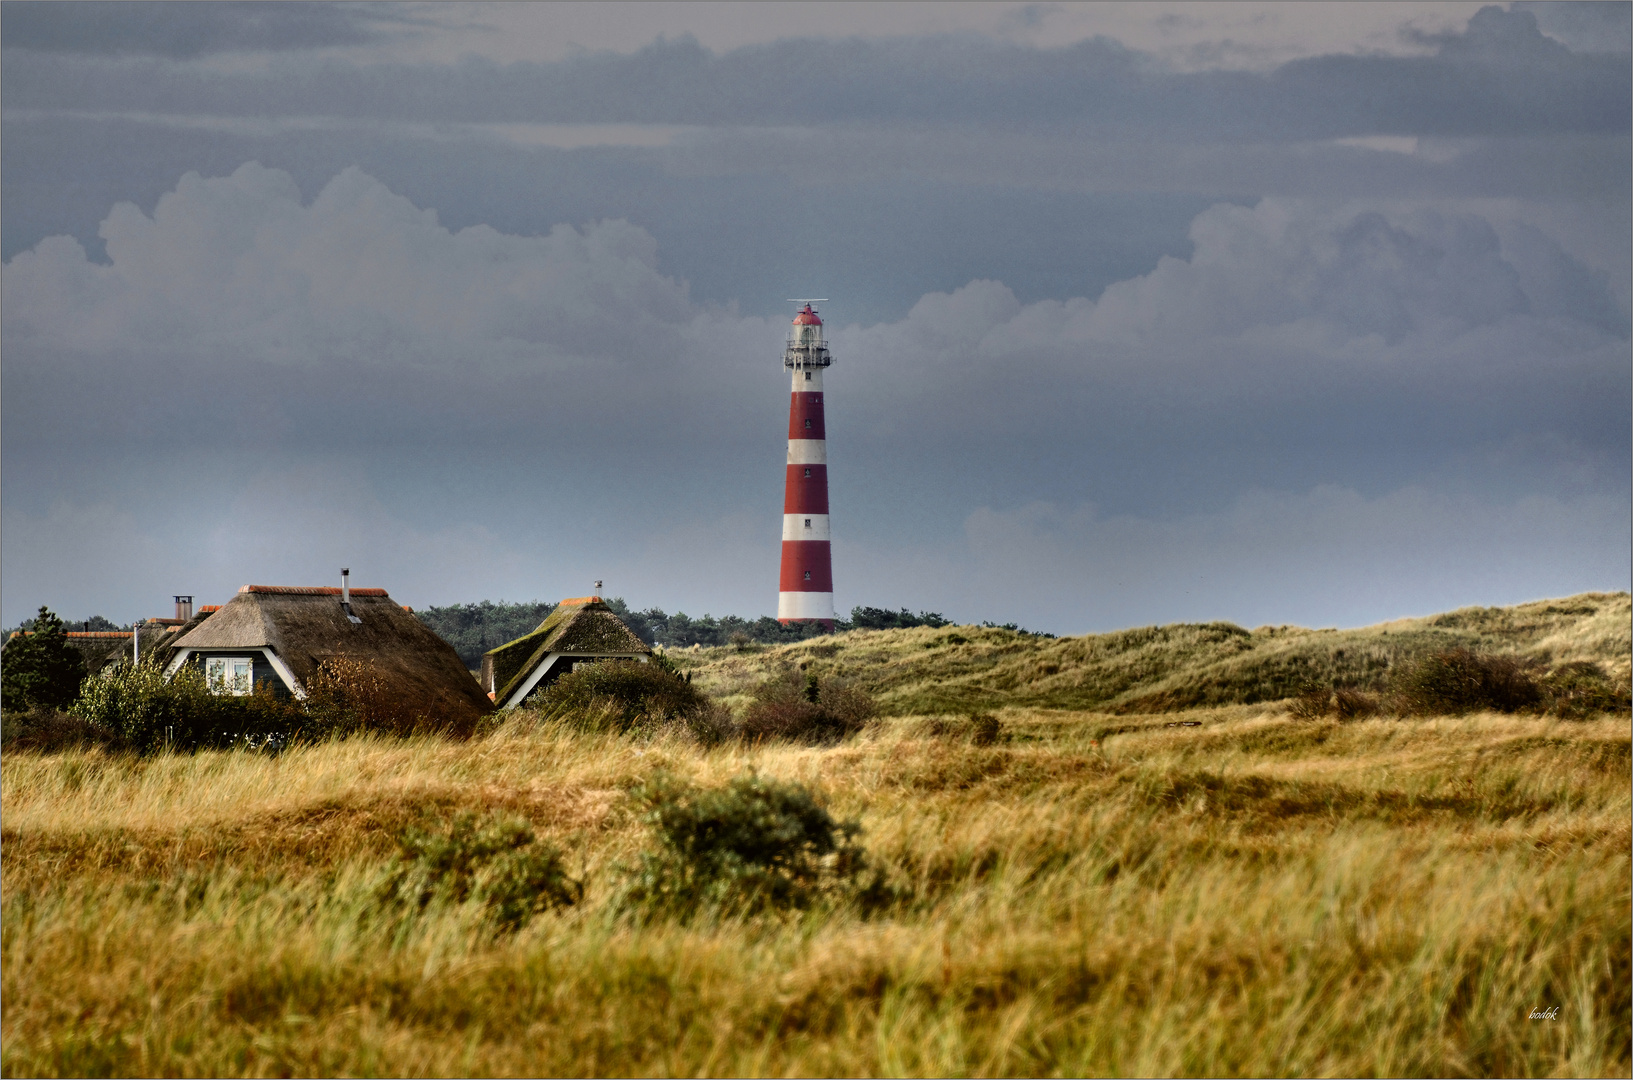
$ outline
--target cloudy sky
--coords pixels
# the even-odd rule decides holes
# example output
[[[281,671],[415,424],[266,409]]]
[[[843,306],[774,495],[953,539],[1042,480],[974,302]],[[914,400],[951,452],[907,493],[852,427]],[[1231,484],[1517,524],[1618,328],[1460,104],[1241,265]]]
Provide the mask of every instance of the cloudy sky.
[[[412,605],[581,595],[597,577],[635,605],[750,616],[775,612],[787,385],[779,359],[794,296],[822,296],[836,361],[828,382],[836,605],[906,606],[1069,634],[1185,619],[1332,626],[1630,585],[1632,85],[1630,4],[1091,4],[575,5],[7,3],[0,7],[0,259],[0,621],[12,626],[45,602],[67,617],[161,615],[176,591],[220,604],[242,583],[330,584],[340,568]]]

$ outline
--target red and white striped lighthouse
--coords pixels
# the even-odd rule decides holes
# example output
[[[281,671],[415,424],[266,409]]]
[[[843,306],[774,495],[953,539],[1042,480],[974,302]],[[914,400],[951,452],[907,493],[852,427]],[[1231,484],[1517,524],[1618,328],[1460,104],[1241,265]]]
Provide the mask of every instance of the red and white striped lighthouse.
[[[778,620],[784,623],[815,621],[833,629],[834,617],[822,376],[832,359],[823,341],[822,322],[809,303],[795,316],[783,363],[791,373],[792,381],[783,526]]]

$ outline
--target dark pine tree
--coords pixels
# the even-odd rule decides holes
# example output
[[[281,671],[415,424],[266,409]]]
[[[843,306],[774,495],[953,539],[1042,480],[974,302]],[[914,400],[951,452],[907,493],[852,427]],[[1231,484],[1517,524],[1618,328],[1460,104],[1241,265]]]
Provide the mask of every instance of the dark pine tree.
[[[42,605],[30,631],[7,643],[0,661],[0,696],[9,710],[41,706],[64,709],[75,700],[85,675],[85,669],[81,653],[69,644],[63,622],[46,607]]]

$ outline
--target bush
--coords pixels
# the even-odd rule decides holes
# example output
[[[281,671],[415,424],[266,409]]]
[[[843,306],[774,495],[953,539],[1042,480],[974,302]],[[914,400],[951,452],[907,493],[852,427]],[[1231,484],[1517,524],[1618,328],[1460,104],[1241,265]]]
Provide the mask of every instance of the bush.
[[[1599,665],[1588,661],[1578,661],[1563,665],[1552,672],[1542,682],[1547,699],[1549,712],[1567,719],[1584,719],[1600,713],[1620,713],[1626,715],[1633,705],[1627,680],[1612,681]]]
[[[1325,716],[1330,706],[1333,695],[1332,691],[1325,686],[1307,685],[1294,697],[1289,707],[1289,713],[1293,718],[1301,720],[1316,720]]]
[[[128,743],[114,731],[76,715],[47,706],[37,706],[31,709],[7,710],[0,722],[0,743],[7,751],[26,751],[50,753],[98,745],[109,750],[128,749]]]
[[[75,699],[86,673],[82,655],[69,643],[63,622],[46,607],[42,606],[29,631],[7,642],[0,656],[0,696],[6,709],[27,709],[42,706],[53,709],[66,709]]]
[[[750,739],[780,739],[819,743],[836,742],[861,730],[878,710],[872,697],[854,685],[838,680],[824,680],[789,669],[759,686],[739,728],[740,735]]]
[[[1532,665],[1515,656],[1483,654],[1460,648],[1431,655],[1408,667],[1393,681],[1397,699],[1405,712],[1427,715],[1457,715],[1471,711],[1486,710],[1512,713],[1541,707],[1544,702],[1544,693]]]
[[[425,715],[405,705],[370,661],[331,656],[322,662],[307,682],[305,701],[289,710],[300,719],[305,730],[326,735],[349,733],[358,730],[371,730],[397,735],[409,735],[435,726]]]
[[[478,905],[504,931],[516,931],[540,912],[574,905],[582,899],[583,884],[566,874],[560,851],[553,845],[538,841],[531,827],[521,819],[496,817],[481,821],[471,812],[462,812],[446,828],[431,830],[411,828],[399,837],[400,853],[390,866],[381,899],[419,911],[435,903]]]
[[[1333,711],[1340,721],[1353,721],[1378,714],[1381,710],[1381,703],[1378,695],[1353,688],[1340,688],[1333,691]]]
[[[686,916],[702,908],[724,913],[745,913],[767,909],[804,908],[825,897],[834,898],[853,893],[866,862],[864,849],[854,841],[861,829],[855,821],[836,822],[808,787],[769,780],[752,773],[735,778],[723,788],[699,788],[661,774],[631,793],[660,846],[658,851],[644,853],[625,893],[624,902]]]
[[[86,678],[71,713],[93,727],[107,731],[136,752],[149,753],[163,749],[190,750],[212,748],[276,746],[296,738],[324,737],[341,725],[340,713],[309,713],[298,703],[282,700],[264,683],[247,695],[213,694],[200,668],[185,665],[167,680],[158,665],[145,661]]]
[[[995,744],[1002,736],[1002,724],[995,715],[987,713],[977,713],[970,716],[969,720],[972,743],[977,746],[989,746]]]
[[[540,711],[590,729],[625,732],[679,729],[709,745],[720,740],[730,723],[721,708],[690,684],[665,657],[655,657],[652,662],[602,661],[557,678],[538,699]]]

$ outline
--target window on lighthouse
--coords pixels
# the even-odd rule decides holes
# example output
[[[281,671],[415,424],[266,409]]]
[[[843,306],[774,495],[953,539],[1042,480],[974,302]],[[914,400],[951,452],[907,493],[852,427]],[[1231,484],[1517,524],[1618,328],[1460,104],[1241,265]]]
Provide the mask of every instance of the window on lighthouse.
[[[812,428],[812,422],[809,418],[804,421],[804,427],[808,429]]]
[[[804,519],[804,528],[810,529],[812,524],[811,519]]]
[[[810,468],[804,468],[804,478],[810,478],[812,474]]]
[[[805,381],[811,381],[811,374],[808,370],[804,374]]]
[[[804,580],[811,580],[811,571],[808,570],[804,572]]]

